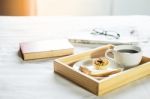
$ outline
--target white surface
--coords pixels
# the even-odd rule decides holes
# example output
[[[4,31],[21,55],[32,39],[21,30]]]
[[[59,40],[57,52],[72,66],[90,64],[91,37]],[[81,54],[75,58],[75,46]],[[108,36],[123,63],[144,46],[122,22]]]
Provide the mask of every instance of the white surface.
[[[112,10],[113,15],[150,15],[150,0],[113,0],[113,12]]]
[[[66,39],[55,39],[53,40],[42,40],[40,41],[41,40],[37,41],[33,42],[35,41],[31,42],[25,42],[20,44],[22,52],[25,53],[40,52],[49,51],[53,51],[65,49],[73,49],[73,47],[71,43]]]
[[[54,15],[54,16],[58,15],[62,15],[79,16],[96,16],[113,15],[150,15],[150,0],[37,0],[37,14],[40,15]]]
[[[52,15],[56,16],[57,15],[68,15],[72,16],[76,15],[75,16],[79,15],[83,16],[88,15],[110,15],[111,7],[111,0],[37,0],[37,14],[40,15]]]
[[[146,77],[142,79],[135,82],[129,84],[123,87],[113,91],[109,93],[104,96],[96,96],[86,90],[71,82],[58,75],[53,72],[53,62],[52,64],[53,59],[46,59],[30,61],[24,61],[18,56],[19,44],[21,42],[27,41],[47,39],[56,38],[64,38],[69,36],[73,32],[83,31],[86,30],[90,30],[96,27],[112,25],[112,26],[117,25],[126,25],[133,26],[138,29],[139,33],[139,42],[142,38],[149,39],[150,35],[149,33],[150,31],[150,17],[146,16],[130,16],[122,17],[116,16],[118,17],[0,17],[0,99],[65,99],[123,99],[139,99],[143,98],[145,99],[149,99],[150,89],[150,78]],[[145,55],[150,56],[149,51],[150,51],[149,42],[146,42],[141,44],[143,50]],[[97,45],[92,45],[91,47],[80,45],[75,45],[75,51],[78,52],[92,48]]]

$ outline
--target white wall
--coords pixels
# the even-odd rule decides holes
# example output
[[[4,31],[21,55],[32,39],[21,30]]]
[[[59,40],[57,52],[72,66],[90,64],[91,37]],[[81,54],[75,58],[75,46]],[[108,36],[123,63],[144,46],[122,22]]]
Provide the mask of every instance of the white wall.
[[[40,15],[50,15],[55,16],[62,15],[77,16],[75,15],[84,16],[88,16],[93,15],[91,16],[112,15],[142,15],[150,15],[150,0],[37,0],[37,4],[38,10],[37,14]]]
[[[37,0],[38,10],[38,15],[84,15],[82,16],[87,15],[110,15],[110,2],[111,4],[110,0]]]
[[[114,0],[113,13],[113,15],[150,15],[150,0]]]

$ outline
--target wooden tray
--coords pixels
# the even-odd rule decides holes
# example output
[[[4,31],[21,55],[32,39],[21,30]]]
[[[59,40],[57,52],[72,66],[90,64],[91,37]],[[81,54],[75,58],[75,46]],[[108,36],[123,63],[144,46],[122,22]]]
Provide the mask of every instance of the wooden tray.
[[[57,59],[54,62],[54,71],[59,74],[72,81],[86,89],[98,96],[102,95],[119,87],[136,80],[141,78],[150,74],[150,58],[145,57],[143,56],[141,63],[139,66],[129,69],[111,76],[99,81],[99,80],[96,79],[90,76],[80,72],[74,70],[72,67],[73,64],[78,61],[90,58],[101,57],[99,56],[104,56],[105,51],[109,48],[111,48],[114,46],[112,45],[106,45],[99,48],[94,49],[81,53],[74,55],[72,55]]]

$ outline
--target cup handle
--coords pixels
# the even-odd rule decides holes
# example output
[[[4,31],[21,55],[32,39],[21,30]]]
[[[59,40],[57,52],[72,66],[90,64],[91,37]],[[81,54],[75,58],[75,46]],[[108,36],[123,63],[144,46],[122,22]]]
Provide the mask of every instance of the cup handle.
[[[111,58],[108,54],[108,53],[112,53],[114,57],[114,55],[113,51],[115,50],[112,49],[108,49],[107,51],[106,49],[105,56],[105,57],[111,61],[115,62],[114,61],[114,58]]]

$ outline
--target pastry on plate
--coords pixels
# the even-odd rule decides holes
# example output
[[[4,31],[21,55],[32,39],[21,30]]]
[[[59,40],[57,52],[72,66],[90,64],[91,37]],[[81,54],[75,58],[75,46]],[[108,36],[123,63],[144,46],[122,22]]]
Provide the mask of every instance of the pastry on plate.
[[[122,68],[112,69],[101,70],[95,71],[90,70],[85,66],[80,66],[80,68],[79,68],[81,72],[82,72],[88,75],[95,77],[106,77],[110,75],[115,74],[122,71],[123,69]]]
[[[117,68],[117,69],[103,70],[96,72],[91,72],[90,75],[96,77],[105,77],[109,76],[113,74],[115,74],[122,71],[122,68]]]
[[[108,59],[104,57],[99,57],[101,58],[97,58],[93,59],[93,66],[94,66],[96,70],[105,69],[106,69],[109,64],[109,60]]]
[[[79,70],[84,73],[89,75],[90,73],[91,75],[91,70],[90,70],[85,66],[80,66]]]

